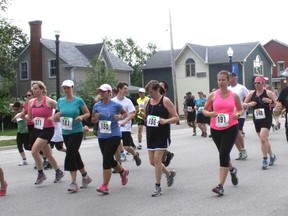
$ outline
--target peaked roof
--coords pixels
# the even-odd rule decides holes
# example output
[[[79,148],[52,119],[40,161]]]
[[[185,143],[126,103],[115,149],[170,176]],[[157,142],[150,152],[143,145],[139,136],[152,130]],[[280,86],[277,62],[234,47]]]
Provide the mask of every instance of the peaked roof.
[[[163,51],[159,51],[152,56],[148,59],[147,60],[146,65],[142,66],[141,69],[159,68],[162,68],[171,67],[171,50],[167,50]],[[174,55],[175,57],[180,53],[181,49],[178,49],[174,50]]]
[[[271,40],[267,42],[267,43],[263,45],[264,47],[268,44],[272,42],[275,42],[282,45],[286,47],[288,47],[288,44],[286,44],[276,39],[271,39]]]
[[[186,49],[190,49],[204,62],[208,64],[224,63],[229,60],[227,53],[228,48],[230,47],[234,50],[233,57],[233,62],[247,61],[246,59],[254,49],[256,49],[259,44],[262,50],[268,57],[272,64],[274,64],[271,58],[263,47],[259,42],[248,42],[250,43],[229,44],[225,45],[207,46],[200,45],[188,43],[181,50],[179,49],[175,50],[175,62]],[[167,51],[159,51],[149,59],[147,61],[146,65],[141,68],[143,69],[162,68],[167,67],[171,67],[171,51],[169,50]]]
[[[91,61],[93,57],[101,55],[101,53],[103,49],[106,51],[104,43],[92,44],[87,44],[70,42],[60,41],[59,50],[59,54],[60,58],[67,62],[68,65],[71,66],[82,67],[86,67],[90,66],[90,61]],[[122,70],[127,71],[133,71],[133,68],[132,68],[127,64],[113,54],[107,51],[108,60],[109,60],[113,68],[112,69]],[[48,49],[52,51],[50,52],[56,53],[56,47],[55,40],[52,40],[41,38],[41,41],[42,45],[46,47]]]

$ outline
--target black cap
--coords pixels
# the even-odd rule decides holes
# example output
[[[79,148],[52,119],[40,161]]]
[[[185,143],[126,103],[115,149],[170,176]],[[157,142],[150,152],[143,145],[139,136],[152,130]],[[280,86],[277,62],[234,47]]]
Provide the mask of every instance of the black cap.
[[[231,76],[236,77],[237,77],[237,74],[233,72],[232,71]]]
[[[185,94],[187,95],[192,94],[190,91]]]

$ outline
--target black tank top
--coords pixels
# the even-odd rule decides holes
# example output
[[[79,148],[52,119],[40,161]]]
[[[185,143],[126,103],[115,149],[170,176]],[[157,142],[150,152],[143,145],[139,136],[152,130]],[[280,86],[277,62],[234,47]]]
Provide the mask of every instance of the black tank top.
[[[147,127],[146,130],[147,138],[154,139],[163,139],[170,138],[170,124],[167,124],[163,125],[159,124],[158,127]],[[164,105],[163,100],[164,96],[162,96],[162,97],[158,104],[154,105],[151,105],[150,102],[150,98],[147,104],[146,111],[146,115],[152,115],[157,116],[161,118],[167,119],[169,117],[169,113],[165,106]]]
[[[263,97],[269,98],[265,89],[264,91],[261,95],[257,96],[255,90],[251,98],[251,101],[255,101],[257,103],[253,108],[253,119],[254,121],[258,121],[262,120],[263,121],[272,119],[272,113],[270,107],[271,106],[267,103],[264,103],[262,99],[265,98]],[[262,108],[264,108],[265,116],[267,118],[263,119],[258,119],[260,120],[255,119],[255,115],[254,111]]]

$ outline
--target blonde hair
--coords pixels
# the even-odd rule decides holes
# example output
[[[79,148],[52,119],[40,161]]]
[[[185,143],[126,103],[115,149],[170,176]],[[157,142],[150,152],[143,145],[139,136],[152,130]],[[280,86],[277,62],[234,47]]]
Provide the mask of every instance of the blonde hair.
[[[32,81],[34,82],[30,85],[32,86],[36,84],[37,84],[42,91],[44,95],[47,95],[47,89],[45,85],[42,81]]]

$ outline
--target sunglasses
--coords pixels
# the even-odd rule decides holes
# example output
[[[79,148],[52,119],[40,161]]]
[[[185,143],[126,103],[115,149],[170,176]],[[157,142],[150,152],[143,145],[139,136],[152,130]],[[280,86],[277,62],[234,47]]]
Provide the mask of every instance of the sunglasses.
[[[33,96],[30,94],[25,95],[28,97]]]
[[[264,84],[261,82],[254,82],[254,84]]]

